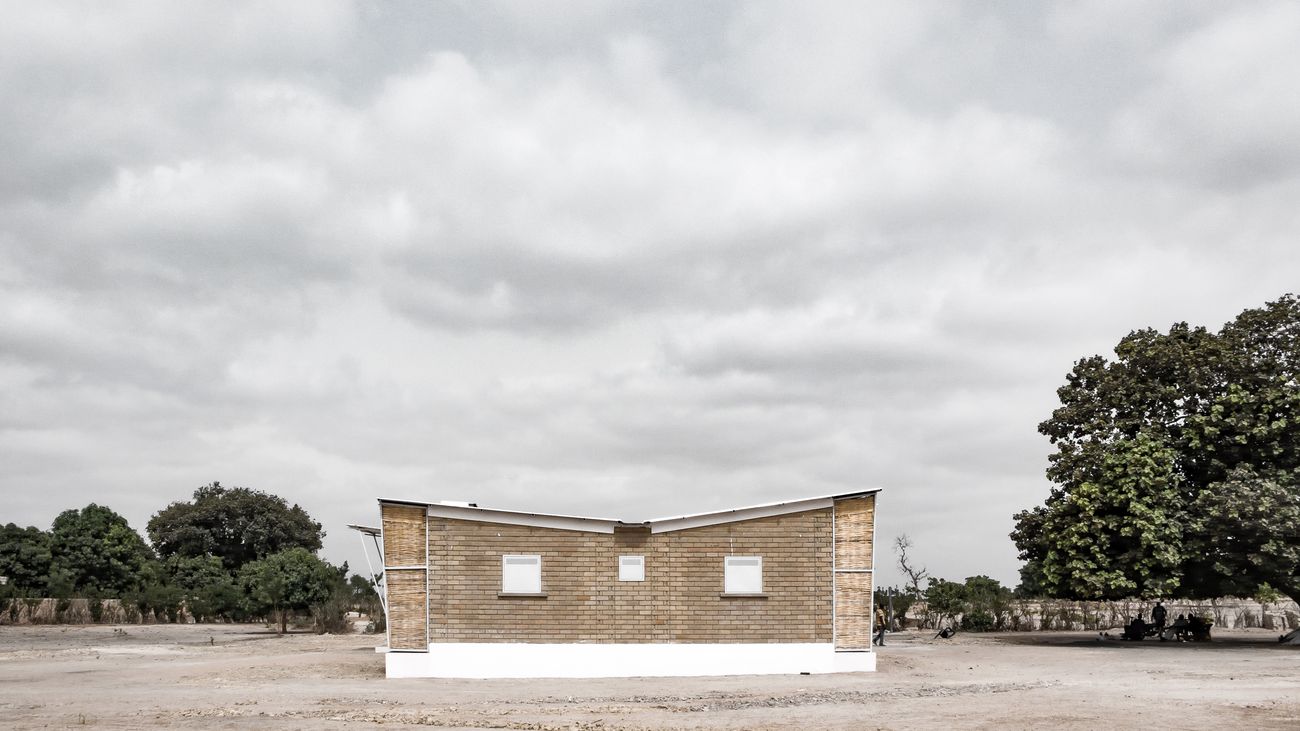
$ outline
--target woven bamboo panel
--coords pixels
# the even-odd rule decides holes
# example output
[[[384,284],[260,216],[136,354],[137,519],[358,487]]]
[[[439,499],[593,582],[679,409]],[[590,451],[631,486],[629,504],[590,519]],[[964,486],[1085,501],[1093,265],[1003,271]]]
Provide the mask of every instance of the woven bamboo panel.
[[[426,510],[420,507],[383,504],[381,508],[382,516],[384,553],[384,565],[389,566],[426,566]]]
[[[835,569],[873,569],[872,561],[874,533],[874,517],[875,495],[846,499],[835,502]]]
[[[872,574],[865,572],[840,572],[835,574],[835,646],[837,650],[862,650],[869,649],[873,631],[872,604]]]
[[[426,571],[422,569],[389,569],[385,576],[387,586],[389,635],[390,649],[413,650],[427,650],[428,646],[426,619]]]

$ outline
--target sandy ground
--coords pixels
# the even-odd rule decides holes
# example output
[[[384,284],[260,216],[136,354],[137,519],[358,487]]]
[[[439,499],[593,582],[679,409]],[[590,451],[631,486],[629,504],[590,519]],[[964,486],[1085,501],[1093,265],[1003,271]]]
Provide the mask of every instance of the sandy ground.
[[[65,728],[340,729],[416,726],[506,729],[733,729],[1164,728],[1300,728],[1300,647],[1277,645],[1276,634],[1261,630],[1218,633],[1213,644],[1100,642],[1094,633],[961,635],[951,640],[931,640],[929,635],[892,634],[874,674],[663,679],[483,681],[457,680],[386,680],[373,636],[274,635],[258,626],[0,627],[0,728]]]

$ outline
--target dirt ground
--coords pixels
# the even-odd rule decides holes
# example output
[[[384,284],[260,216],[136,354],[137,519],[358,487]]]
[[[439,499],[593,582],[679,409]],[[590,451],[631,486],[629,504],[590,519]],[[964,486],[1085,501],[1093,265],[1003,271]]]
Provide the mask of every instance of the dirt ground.
[[[49,728],[346,729],[414,727],[516,729],[728,729],[1169,728],[1300,728],[1300,647],[1277,645],[1276,635],[1259,629],[1217,633],[1214,644],[1099,641],[1095,633],[963,634],[951,640],[931,640],[930,635],[894,634],[879,655],[879,672],[868,674],[659,679],[485,681],[463,680],[385,680],[374,636],[274,635],[257,625],[159,625],[155,626],[0,627],[0,728]]]

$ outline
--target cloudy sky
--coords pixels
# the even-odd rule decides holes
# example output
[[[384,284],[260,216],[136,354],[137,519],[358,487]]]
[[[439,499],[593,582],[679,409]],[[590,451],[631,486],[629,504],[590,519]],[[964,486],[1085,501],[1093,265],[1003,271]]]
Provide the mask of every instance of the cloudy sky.
[[[1015,584],[1011,514],[1044,498],[1047,440],[1036,433],[1074,359],[1107,351],[1130,329],[1185,321],[1217,327],[1241,310],[1300,288],[1300,83],[1300,5],[1288,2],[854,3],[313,2],[294,4],[8,3],[0,26],[0,520],[47,527],[59,511],[93,501],[112,506],[142,530],[150,514],[212,480],[269,491],[301,504],[327,527],[326,557],[361,564],[360,545],[345,523],[377,521],[376,497],[471,500],[494,506],[637,519],[881,486],[880,535],[910,534],[931,572],[954,579],[981,572]]]

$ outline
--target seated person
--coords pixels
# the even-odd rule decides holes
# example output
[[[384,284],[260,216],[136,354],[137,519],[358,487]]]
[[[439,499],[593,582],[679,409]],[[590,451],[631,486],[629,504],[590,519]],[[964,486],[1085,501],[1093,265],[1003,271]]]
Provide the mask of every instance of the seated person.
[[[1140,613],[1130,623],[1126,628],[1124,634],[1124,638],[1130,640],[1141,640],[1145,637],[1147,625]]]
[[[1189,624],[1188,631],[1193,641],[1208,641],[1211,639],[1210,634],[1210,630],[1212,623],[1201,617],[1196,615],[1191,615],[1188,619]]]
[[[1167,633],[1172,633],[1172,636],[1182,641],[1186,641],[1190,625],[1187,617],[1183,614],[1179,614],[1173,624],[1168,628]]]

